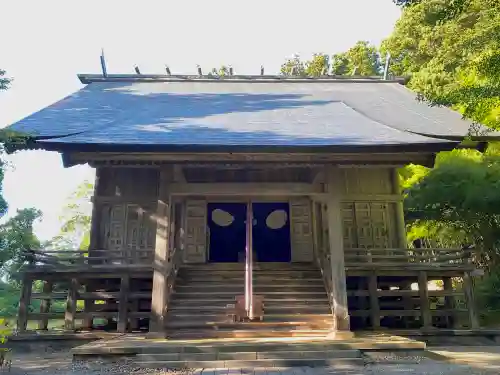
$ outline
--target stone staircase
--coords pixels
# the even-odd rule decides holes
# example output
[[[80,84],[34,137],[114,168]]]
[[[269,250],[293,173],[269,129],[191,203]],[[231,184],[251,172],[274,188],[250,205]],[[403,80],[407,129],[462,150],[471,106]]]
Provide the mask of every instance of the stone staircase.
[[[244,294],[244,263],[219,263],[187,266],[180,270],[172,299],[169,305],[166,326],[169,337],[177,339],[282,337],[301,337],[324,336],[329,333],[332,327],[332,316],[327,296],[320,271],[312,264],[266,263],[259,263],[254,266],[254,294],[263,297],[265,306],[264,320],[255,322],[233,322],[229,316],[227,306],[235,301],[235,296]]]

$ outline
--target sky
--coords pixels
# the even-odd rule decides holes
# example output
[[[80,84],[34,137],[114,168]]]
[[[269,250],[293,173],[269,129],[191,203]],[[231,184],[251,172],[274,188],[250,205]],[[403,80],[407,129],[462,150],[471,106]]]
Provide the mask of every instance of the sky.
[[[346,50],[359,40],[365,40],[377,45],[390,34],[400,14],[399,9],[389,0],[309,0],[296,6],[289,0],[242,0],[238,1],[220,0],[205,1],[197,0],[142,1],[117,0],[10,0],[2,3],[0,66],[14,79],[11,89],[0,93],[0,128],[9,125],[83,87],[76,78],[77,73],[100,73],[99,55],[104,48],[108,73],[133,73],[133,67],[136,63],[144,74],[164,73],[164,65],[168,64],[173,74],[196,74],[196,64],[200,65],[205,72],[223,64],[232,66],[236,74],[259,74],[261,64],[269,74],[278,73],[281,64],[286,58],[297,54],[306,59],[314,53],[338,53]],[[94,172],[88,165],[64,169],[59,154],[39,151],[25,151],[9,156],[10,166],[4,180],[4,195],[9,205],[8,217],[14,215],[17,209],[34,206],[43,212],[43,219],[35,228],[36,233],[42,240],[48,240],[58,232],[60,225],[59,218],[67,198],[84,179],[93,180]]]

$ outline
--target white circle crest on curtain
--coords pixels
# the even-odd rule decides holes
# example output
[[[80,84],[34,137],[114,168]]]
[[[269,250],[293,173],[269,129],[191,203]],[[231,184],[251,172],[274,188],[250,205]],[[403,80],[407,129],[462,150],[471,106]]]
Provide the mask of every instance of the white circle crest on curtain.
[[[283,228],[286,224],[288,219],[288,216],[286,211],[281,209],[279,209],[272,212],[267,216],[266,221],[266,226],[271,229],[275,230]]]
[[[219,226],[223,227],[227,227],[231,225],[234,222],[235,218],[228,212],[224,210],[220,209],[214,209],[211,214],[212,221]]]

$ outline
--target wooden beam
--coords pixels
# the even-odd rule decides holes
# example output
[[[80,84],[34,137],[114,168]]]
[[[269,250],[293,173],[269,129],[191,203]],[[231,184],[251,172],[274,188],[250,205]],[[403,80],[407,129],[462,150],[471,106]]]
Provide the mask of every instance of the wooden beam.
[[[26,274],[23,278],[20,297],[18,310],[17,327],[18,331],[22,332],[26,331],[27,327],[29,306],[31,301],[31,297],[33,280]]]
[[[190,195],[239,195],[252,196],[275,195],[273,196],[299,195],[322,194],[321,187],[305,183],[184,183],[173,183],[169,188],[170,194],[183,196]]]
[[[421,316],[423,325],[422,329],[427,329],[432,328],[432,318],[430,308],[428,288],[428,279],[426,271],[420,271],[418,277],[418,284],[419,288],[420,302]]]
[[[369,276],[368,281],[370,304],[370,310],[371,312],[370,316],[372,325],[372,329],[376,330],[380,329],[380,309],[378,295],[378,284],[377,275],[374,273]]]
[[[125,333],[127,331],[128,315],[129,294],[130,290],[130,276],[123,276],[121,279],[120,289],[119,304],[117,331],[121,333]]]
[[[40,303],[40,313],[46,313],[50,312],[51,303],[51,299],[49,296],[48,298],[42,299]],[[51,292],[52,294],[53,285],[52,281],[44,281],[43,286],[43,294],[50,296]],[[41,330],[47,330],[48,328],[48,318],[44,317],[39,320],[38,325],[38,329]]]
[[[327,206],[329,242],[332,283],[332,296],[335,325],[336,330],[350,330],[350,326],[347,299],[347,293],[345,269],[344,258],[344,251],[341,208],[341,195],[342,197],[341,183],[342,175],[337,167],[329,166],[327,169],[328,199]]]
[[[469,272],[465,272],[463,278],[463,286],[466,303],[468,311],[469,321],[469,325],[471,329],[479,329],[480,327],[479,321],[477,316],[474,296],[473,291],[472,279]]]
[[[160,171],[159,197],[157,207],[156,219],[157,221],[154,263],[153,266],[153,282],[151,302],[151,312],[149,330],[149,337],[164,337],[165,333],[165,310],[167,299],[167,283],[168,251],[170,227],[170,213],[171,209],[170,204],[169,184],[172,178],[171,169],[166,168]]]
[[[356,164],[367,165],[379,164],[388,165],[404,165],[409,163],[428,164],[434,154],[430,152],[354,153],[292,153],[288,152],[274,153],[256,153],[248,152],[244,153],[216,152],[192,153],[156,153],[152,152],[134,153],[90,152],[76,152],[68,154],[70,161],[74,163],[80,163],[96,161],[103,161],[111,163],[116,162],[124,162],[128,161],[157,163],[159,162],[188,164],[193,162],[204,163],[233,162],[247,163],[248,162],[264,162],[309,163],[313,162],[318,163],[331,164],[358,165]]]
[[[77,278],[71,278],[69,286],[65,312],[64,316],[65,324],[65,330],[70,331],[75,331],[75,318],[76,312],[77,298],[78,286],[79,286]]]

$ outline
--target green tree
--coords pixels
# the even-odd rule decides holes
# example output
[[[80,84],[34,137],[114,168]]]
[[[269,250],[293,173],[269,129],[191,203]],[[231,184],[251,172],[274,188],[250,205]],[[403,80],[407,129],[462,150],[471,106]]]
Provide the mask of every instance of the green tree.
[[[0,69],[0,90],[6,90],[9,86],[12,80],[12,79],[6,76],[6,74],[5,70]]]
[[[328,55],[322,53],[318,53],[313,55],[312,59],[305,63],[305,74],[310,77],[318,77],[327,75],[329,72],[329,65],[330,59]]]
[[[4,198],[2,192],[3,183],[4,175],[5,162],[0,158],[0,218],[6,213],[7,209],[7,203]],[[10,78],[6,77],[6,72],[0,68],[0,91],[8,89],[11,82]],[[0,145],[0,156],[3,152],[3,146]]]
[[[85,180],[68,198],[60,219],[62,223],[59,234],[52,239],[46,246],[55,249],[71,249],[78,248],[83,250],[88,248],[89,244],[91,219],[91,206],[90,201],[93,191],[93,184]]]
[[[489,267],[494,267],[500,264],[500,157],[495,155],[483,155],[478,152],[465,154],[459,151],[445,155],[441,162],[418,182],[408,189],[405,201],[405,206],[408,217],[428,230],[438,236],[449,241],[455,241],[455,245],[463,245],[474,244],[479,251],[477,260],[479,264]]]
[[[286,60],[282,65],[280,71],[282,75],[287,76],[297,76],[302,77],[307,76],[306,65],[301,59],[299,55],[294,55],[293,57]]]
[[[30,249],[35,249],[40,248],[40,242],[33,232],[34,223],[41,218],[41,211],[32,208],[17,210],[17,214],[0,226],[0,276],[6,278],[11,281],[25,261],[23,251]]]
[[[432,104],[450,106],[462,112],[467,118],[494,128],[500,128],[500,0],[421,0],[405,8],[391,36],[382,43],[381,53],[390,52],[392,57],[391,72],[397,75],[411,75],[409,86]],[[473,133],[478,128],[472,128]]]

